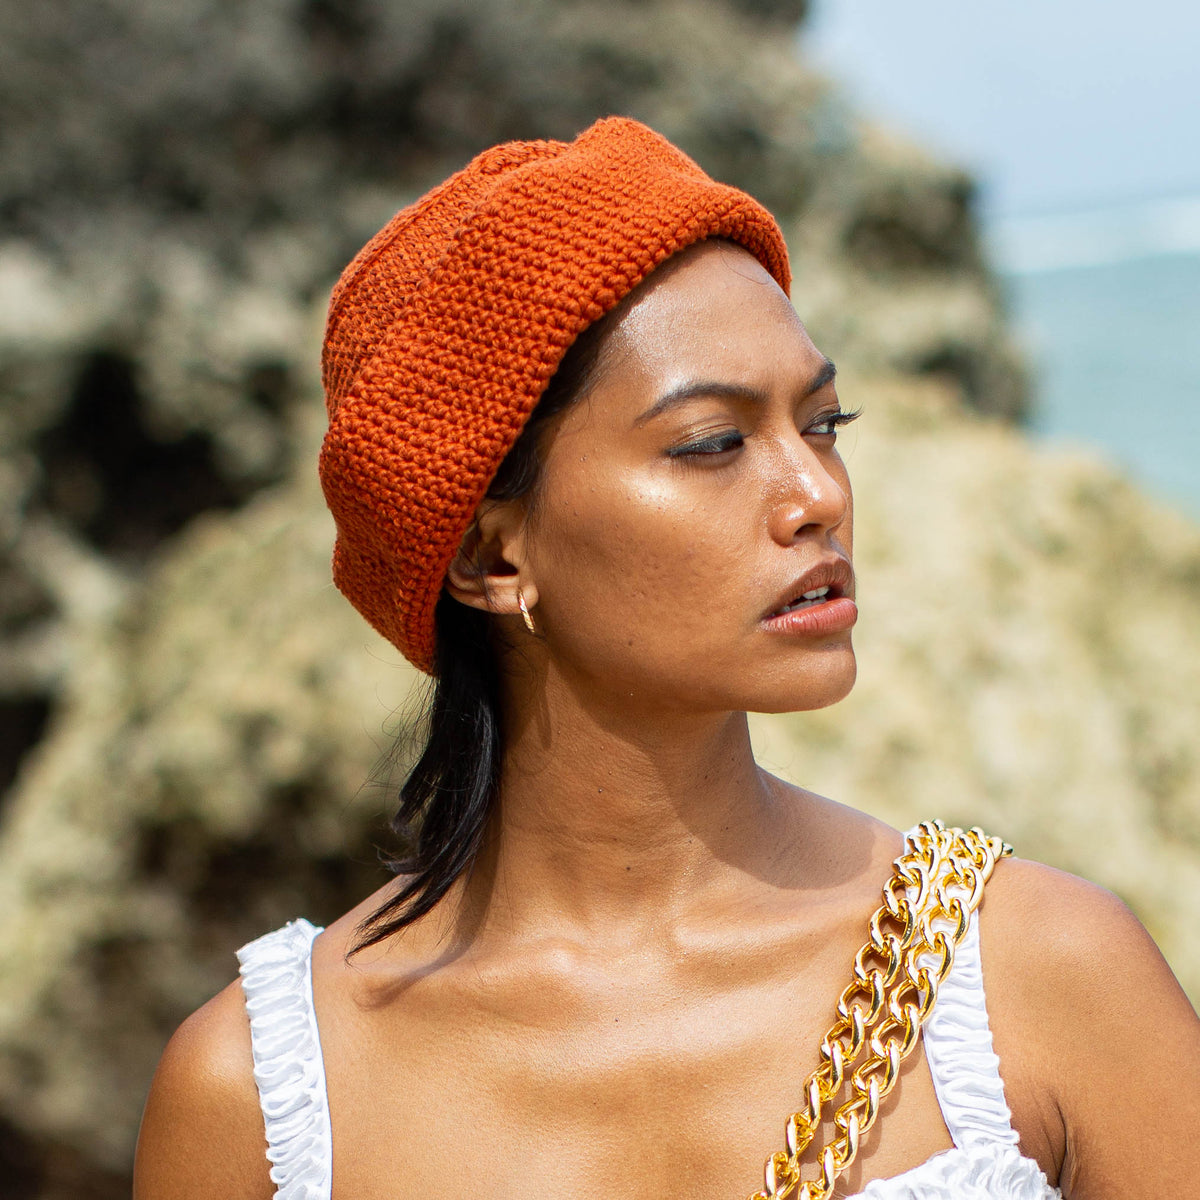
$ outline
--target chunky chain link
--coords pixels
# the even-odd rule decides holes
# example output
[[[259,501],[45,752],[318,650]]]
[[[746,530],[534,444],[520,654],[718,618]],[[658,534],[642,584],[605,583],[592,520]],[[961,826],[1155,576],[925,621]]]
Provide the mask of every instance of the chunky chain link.
[[[837,1018],[820,1046],[820,1064],[805,1081],[803,1106],[785,1122],[785,1147],[766,1161],[763,1189],[753,1194],[749,1200],[829,1200],[838,1177],[855,1161],[861,1138],[874,1126],[881,1103],[896,1085],[901,1064],[916,1047],[922,1025],[934,1007],[939,987],[953,965],[955,952],[998,859],[1010,855],[1013,848],[975,828],[966,831],[929,820],[908,837],[905,852],[895,862],[895,873],[883,887],[883,903],[869,921],[869,939],[854,958],[854,977],[836,1003]],[[824,1111],[849,1080],[850,1098],[833,1113],[835,1135],[814,1155],[819,1164],[820,1178],[801,1180],[801,1162],[819,1130]]]

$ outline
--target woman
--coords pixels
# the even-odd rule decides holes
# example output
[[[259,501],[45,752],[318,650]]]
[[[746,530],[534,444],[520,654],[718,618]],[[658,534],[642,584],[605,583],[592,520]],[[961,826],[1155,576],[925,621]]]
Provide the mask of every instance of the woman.
[[[789,302],[787,256],[776,224],[750,197],[716,184],[660,137],[634,122],[612,118],[565,143],[497,146],[392,221],[349,266],[332,300],[323,362],[331,422],[321,474],[339,528],[334,577],[356,606],[417,665],[438,675],[427,749],[404,788],[399,825],[418,831],[399,878],[321,933],[300,921],[242,950],[242,977],[186,1022],[165,1051],[146,1110],[135,1173],[138,1200],[555,1196],[742,1197],[755,1188],[768,1153],[767,1193],[795,1195],[796,1169],[839,1197],[1085,1197],[1186,1195],[1200,1172],[1200,1023],[1145,931],[1108,893],[975,840],[957,929],[941,939],[943,981],[887,979],[897,998],[887,1046],[883,972],[873,1012],[863,983],[838,1047],[873,1022],[882,1063],[851,1118],[828,1119],[853,1089],[805,1090],[904,837],[873,819],[769,776],[752,761],[745,712],[809,710],[839,701],[854,682],[850,485],[835,440],[844,422],[831,364],[813,345]],[[890,886],[893,906],[924,904],[920,873]],[[794,1120],[784,1148],[780,1129],[808,1096],[812,1144]],[[907,925],[917,964],[938,958]]]

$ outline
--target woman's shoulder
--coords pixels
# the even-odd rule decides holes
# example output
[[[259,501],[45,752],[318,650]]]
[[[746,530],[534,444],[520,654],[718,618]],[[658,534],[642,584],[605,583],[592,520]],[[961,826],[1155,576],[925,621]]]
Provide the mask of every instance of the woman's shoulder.
[[[235,981],[184,1021],[167,1044],[155,1074],[142,1120],[135,1165],[134,1200],[196,1200],[217,1195],[244,1200],[266,1199],[273,1195],[265,1152],[265,1132],[253,1071],[250,1030],[241,982]]]
[[[1132,999],[1179,989],[1156,946],[1137,918],[1119,897],[1103,887],[1044,864],[1015,857],[998,862],[980,910],[981,950],[989,1004],[998,1041],[1010,1043],[1014,1053],[1018,1046],[1054,1045],[1056,1062],[1077,1038],[1080,1013],[1129,1015]]]
[[[1069,999],[1070,1014],[1077,1014],[1081,1006],[1118,1006],[1126,995],[1135,993],[1142,998],[1159,989],[1180,991],[1159,950],[1137,917],[1117,895],[1101,886],[1055,868],[1034,861],[1013,857],[998,862],[980,911],[984,963],[990,993],[1016,994],[1042,1010],[1035,1014],[1040,1025],[1057,1011],[1057,1003]]]
[[[246,996],[253,996],[258,1010],[294,1014],[296,994],[307,998],[310,957],[313,982],[335,995],[348,973],[346,959],[357,924],[386,891],[382,890],[323,931],[305,921],[295,921],[261,936],[239,950],[243,974],[185,1020],[171,1037],[160,1059],[144,1111],[135,1164],[135,1200],[199,1200],[217,1195],[244,1200],[265,1200],[275,1194],[266,1157],[267,1136],[254,1067],[254,1043]]]
[[[990,1025],[1010,1108],[1025,1151],[1044,1161],[1046,1154],[1061,1165],[1060,1178],[1073,1195],[1108,1195],[1133,1164],[1125,1114],[1162,1110],[1164,1122],[1158,1160],[1139,1162],[1142,1179],[1171,1181],[1173,1158],[1189,1154],[1194,1167],[1196,1150],[1187,1148],[1186,1131],[1200,1126],[1200,1021],[1151,937],[1130,910],[1113,892],[1059,870],[1020,858],[999,862],[980,909],[981,947]],[[1165,1089],[1172,1097],[1171,1105],[1160,1108]]]

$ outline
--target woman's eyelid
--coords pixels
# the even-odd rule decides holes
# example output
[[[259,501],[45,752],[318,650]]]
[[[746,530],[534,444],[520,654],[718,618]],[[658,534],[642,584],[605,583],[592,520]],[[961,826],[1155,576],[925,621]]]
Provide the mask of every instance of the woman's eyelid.
[[[731,436],[746,437],[751,430],[752,422],[748,424],[740,415],[726,410],[693,415],[690,420],[682,421],[666,434],[671,445],[676,446],[699,442],[706,442]]]
[[[737,448],[743,444],[746,434],[741,430],[731,425],[721,428],[695,432],[672,444],[667,451],[668,455],[674,457],[683,456],[691,453],[708,454],[718,453]]]
[[[845,410],[839,405],[813,415],[805,427],[806,431],[832,426],[831,432],[836,432],[840,428],[851,423],[861,415],[861,409]]]
[[[689,422],[689,428],[677,432],[666,452],[671,458],[692,454],[714,454],[740,447],[755,431],[755,414],[765,419],[759,404],[752,413],[734,417],[727,412],[718,414],[713,413],[702,419]],[[843,409],[831,382],[819,392],[824,398],[819,411],[811,415],[801,428],[805,431],[820,431],[825,434],[835,433],[839,427],[855,419],[859,414],[857,410],[848,412]],[[833,426],[827,430],[822,430],[821,426]],[[815,397],[808,396],[809,405]]]

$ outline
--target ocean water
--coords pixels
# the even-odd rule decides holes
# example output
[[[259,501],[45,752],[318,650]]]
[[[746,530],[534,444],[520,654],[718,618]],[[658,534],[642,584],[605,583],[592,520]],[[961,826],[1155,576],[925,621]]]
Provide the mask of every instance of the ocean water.
[[[1098,221],[1095,215],[1011,225],[995,238],[1013,317],[1035,372],[1034,434],[1048,440],[1086,445],[1098,450],[1155,494],[1200,519],[1200,246],[1193,249],[1186,235],[1190,222],[1154,223],[1143,209]]]

